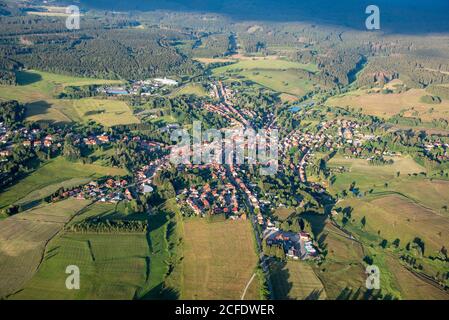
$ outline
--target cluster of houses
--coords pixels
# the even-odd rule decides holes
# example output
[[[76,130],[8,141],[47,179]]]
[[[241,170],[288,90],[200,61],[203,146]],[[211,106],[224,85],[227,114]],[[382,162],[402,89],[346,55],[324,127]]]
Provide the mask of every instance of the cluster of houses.
[[[64,197],[73,197],[77,199],[88,199],[102,202],[115,203],[119,202],[125,199],[129,201],[134,199],[135,195],[129,185],[128,181],[123,179],[117,180],[109,179],[104,182],[100,183],[97,181],[93,181],[88,184],[83,186],[66,192],[61,195]]]
[[[184,189],[181,194],[186,195],[185,201],[186,205],[197,215],[204,216],[208,214],[223,214],[228,218],[235,219],[241,216],[242,208],[239,204],[237,191],[233,185],[227,182],[222,189],[213,189],[207,184],[197,188],[193,186],[188,189]]]
[[[135,183],[138,187],[138,189],[141,193],[146,194],[153,192],[153,187],[151,185],[156,174],[161,171],[167,169],[170,165],[169,156],[164,156],[151,162],[150,162],[135,173]],[[158,148],[161,146],[157,143],[156,147]]]
[[[86,138],[83,138],[84,143],[87,145],[98,145],[107,144],[110,142],[110,138],[109,136],[105,134],[101,134],[101,135],[94,136],[90,136]]]
[[[244,114],[250,117],[256,115],[252,112],[247,110],[241,111],[237,110],[234,106],[234,98],[235,98],[233,90],[226,86],[220,81],[211,83],[211,88],[210,95],[221,102],[217,104],[204,103],[201,107],[211,112],[217,113],[230,121],[232,125],[238,125],[246,127],[250,126],[249,121],[242,115]]]
[[[123,200],[128,201],[134,200],[138,193],[145,194],[153,192],[152,181],[156,173],[169,167],[168,155],[150,162],[135,173],[135,182],[131,184],[125,179],[116,180],[112,179],[109,179],[102,183],[97,181],[93,181],[82,187],[71,190],[66,196],[70,196],[79,199],[91,199],[97,201],[115,203]],[[160,149],[160,144],[155,142],[150,142],[144,141],[144,143],[151,144]]]
[[[429,154],[434,154],[436,159],[440,161],[445,161],[449,160],[449,144],[447,143],[443,143],[440,141],[434,141],[436,142],[427,143],[424,147],[426,153]]]
[[[242,202],[239,198],[238,192],[234,185],[228,181],[226,174],[226,169],[222,166],[218,164],[196,165],[189,164],[180,166],[178,169],[188,171],[195,169],[212,168],[212,179],[221,181],[226,183],[220,185],[219,187],[213,188],[208,184],[199,187],[193,186],[187,189],[184,189],[177,197],[178,203],[180,203],[182,207],[187,207],[197,215],[202,216],[218,214],[223,214],[229,219],[246,219],[246,214],[242,213],[243,211]]]
[[[21,144],[26,147],[35,147],[37,148],[42,147],[49,148],[56,145],[59,149],[62,145],[61,141],[54,136],[49,134],[43,135],[40,129],[36,129],[28,130],[27,128],[23,127],[17,129],[11,130],[2,123],[0,123],[0,156],[2,159],[2,161],[6,161],[8,156],[9,158],[12,154],[12,150],[14,146],[13,139],[19,135],[21,139]]]
[[[329,121],[323,122],[318,125],[318,131],[315,133],[307,132],[303,132],[301,128],[291,131],[283,140],[280,147],[282,154],[287,157],[289,156],[289,150],[293,147],[297,147],[301,155],[298,163],[295,167],[292,160],[290,164],[290,169],[297,171],[302,182],[307,182],[306,171],[306,167],[308,162],[316,150],[324,147],[330,151],[347,146],[354,155],[361,155],[363,150],[360,146],[366,141],[375,139],[375,135],[363,134],[358,130],[363,124],[354,121],[335,119]],[[331,134],[332,131],[338,134]]]
[[[239,176],[239,175],[235,166],[231,165],[229,168],[231,176],[232,176],[235,183],[240,189],[247,198],[247,199],[249,203],[257,214],[257,221],[261,226],[264,222],[263,216],[260,212],[260,205],[259,201],[257,197],[245,183]]]
[[[303,260],[310,259],[316,257],[318,253],[309,234],[305,232],[300,232],[298,233],[283,231],[273,225],[269,221],[267,226],[263,233],[263,241],[265,241],[268,246],[273,246],[273,245],[282,247],[287,257],[296,260]]]

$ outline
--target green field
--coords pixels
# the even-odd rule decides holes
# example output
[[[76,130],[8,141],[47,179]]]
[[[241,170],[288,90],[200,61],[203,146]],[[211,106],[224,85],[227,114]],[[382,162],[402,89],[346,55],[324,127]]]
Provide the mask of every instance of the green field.
[[[364,256],[363,247],[357,242],[351,239],[344,233],[334,226],[329,221],[322,226],[322,229],[317,238],[320,246],[327,251],[325,260],[323,264],[319,266],[314,266],[315,273],[321,280],[325,288],[328,299],[337,299],[343,290],[347,288],[354,291],[365,287],[365,283],[366,277],[365,272],[365,268],[362,262]]]
[[[208,93],[202,85],[194,83],[189,83],[185,85],[176,90],[171,94],[172,96],[189,95],[195,95],[199,97],[203,97],[208,96]]]
[[[253,231],[249,221],[208,222],[203,219],[192,218],[184,222],[183,283],[181,299],[240,299],[246,286],[255,270],[258,259],[255,249]],[[258,286],[253,285],[247,292],[245,298],[250,299],[260,299]]]
[[[121,81],[86,78],[68,76],[51,73],[32,70],[17,72],[17,86],[12,86],[0,85],[0,99],[7,100],[15,99],[21,102],[28,102],[51,99],[58,93],[62,91],[67,86],[80,86],[98,84],[112,84],[121,83]]]
[[[167,281],[170,260],[176,249],[171,246],[172,240],[177,231],[173,220],[174,216],[170,216],[170,212],[174,213],[173,203],[169,201],[158,209],[160,213],[149,216],[141,213],[127,215],[124,211],[124,206],[99,203],[90,206],[73,219],[70,223],[75,223],[89,218],[96,217],[103,219],[130,219],[137,220],[148,219],[149,229],[147,233],[79,233],[67,232],[53,239],[47,247],[44,260],[36,275],[26,284],[24,289],[11,298],[16,299],[147,299],[174,298],[178,296],[173,283]],[[81,280],[81,290],[67,290],[65,286],[65,268],[69,265],[76,265],[80,268]]]
[[[245,70],[252,70],[256,69],[261,70],[273,70],[296,69],[300,69],[312,72],[318,72],[316,65],[310,64],[301,64],[301,63],[284,60],[276,59],[261,59],[251,60],[240,60],[239,62],[225,66],[213,69],[213,74],[221,74],[231,70],[236,70],[240,69]]]
[[[3,208],[11,204],[16,203],[24,204],[38,200],[50,195],[61,187],[68,187],[84,183],[91,179],[106,176],[126,175],[127,171],[122,169],[107,167],[91,164],[86,164],[70,162],[61,157],[48,161],[48,162],[12,186],[0,193],[0,208]]]
[[[233,64],[213,69],[213,74],[217,75],[229,72],[236,72],[240,75],[262,86],[278,92],[295,96],[301,96],[312,89],[314,84],[303,77],[297,70],[304,70],[312,72],[319,72],[316,66],[312,64],[303,64],[286,60],[272,59],[258,59],[256,60],[242,60]]]
[[[427,94],[425,89],[411,89],[405,92],[399,93],[384,94],[380,93],[370,93],[369,90],[360,89],[329,98],[326,102],[326,105],[338,107],[349,107],[359,109],[365,114],[373,115],[387,119],[402,112],[405,117],[416,117],[425,122],[430,122],[435,119],[449,119],[449,100],[443,100],[436,108],[433,104],[423,103],[420,99]]]
[[[366,225],[362,231],[379,235],[381,239],[387,239],[390,243],[399,237],[402,248],[416,237],[423,239],[425,244],[425,255],[436,255],[443,246],[448,246],[449,242],[449,218],[437,214],[431,210],[424,207],[406,198],[396,195],[389,195],[389,196],[370,198],[361,200],[359,199],[347,199],[338,204],[344,207],[349,206],[353,208],[352,217],[356,226],[364,216],[366,220]]]
[[[13,299],[133,299],[148,277],[148,270],[147,262],[149,253],[147,240],[145,234],[73,234],[69,233],[54,239],[47,248],[44,260],[36,275],[26,285],[24,289],[12,297]],[[65,285],[66,276],[65,270],[68,265],[77,265],[80,270],[80,290],[68,290]]]
[[[270,277],[274,292],[275,299],[282,300],[302,300],[306,299],[311,300],[326,299],[326,293],[322,284],[315,274],[311,266],[305,262],[301,261],[287,261],[286,263],[282,262],[273,263],[270,267]]]
[[[293,69],[285,70],[275,70],[255,69],[244,71],[239,73],[239,74],[252,81],[274,91],[280,92],[297,96],[303,95],[309,91],[313,88],[313,82],[309,81],[305,79]]]
[[[144,213],[137,212],[127,209],[127,203],[122,201],[114,204],[106,202],[96,202],[81,212],[75,217],[72,220],[69,225],[94,217],[100,220],[146,220],[148,216]]]
[[[274,215],[278,218],[283,221],[285,220],[291,215],[295,212],[295,208],[276,208],[274,212]]]
[[[45,72],[30,70],[28,71],[21,71],[17,73],[18,86],[12,86],[0,85],[0,100],[17,100],[25,104],[26,108],[26,117],[28,121],[40,121],[54,123],[65,123],[73,121],[86,121],[91,119],[108,126],[119,124],[139,123],[138,119],[134,117],[129,107],[125,102],[112,100],[98,99],[64,100],[54,98],[57,94],[63,91],[64,87],[69,86],[80,86],[98,84],[117,84],[123,82],[116,80],[107,80],[67,76]],[[101,111],[104,110],[104,112],[90,116],[84,115],[88,111]]]
[[[133,114],[129,106],[124,101],[87,98],[85,99],[73,100],[73,106],[77,113],[77,116],[84,121],[92,120],[108,127],[121,124],[128,124],[139,123],[139,121]],[[88,114],[88,112],[95,112],[95,114]]]
[[[347,172],[341,173],[336,175],[336,181],[331,185],[330,190],[333,192],[340,192],[345,189],[347,190],[352,182],[355,181],[357,187],[364,189],[373,187],[373,188],[382,186],[387,182],[394,180],[398,172],[403,176],[415,173],[426,172],[426,169],[418,164],[412,159],[408,157],[397,157],[393,158],[394,163],[392,165],[376,166],[370,165],[367,160],[363,159],[347,158],[337,155],[328,162],[328,168],[333,168],[344,167]]]
[[[362,159],[344,159],[338,155],[327,163],[330,168],[344,167],[346,172],[336,174],[335,182],[330,185],[330,191],[335,194],[340,193],[344,190],[348,191],[353,181],[362,195],[378,196],[397,195],[428,208],[437,213],[449,217],[448,212],[442,209],[445,205],[449,205],[449,181],[428,178],[420,174],[426,172],[426,169],[418,164],[413,159],[406,157],[394,157],[394,165],[376,166],[369,165],[367,161]]]
[[[407,270],[404,266],[391,256],[387,256],[385,260],[387,268],[391,275],[392,280],[396,283],[397,288],[399,289],[401,298],[408,300],[449,300],[449,293],[445,292],[424,280],[414,275],[411,271]]]
[[[40,262],[46,246],[47,242],[56,235],[71,218],[75,214],[89,204],[89,201],[81,200],[70,199],[52,204],[44,205],[0,221],[0,298],[11,294],[22,288],[25,283],[33,276]]]

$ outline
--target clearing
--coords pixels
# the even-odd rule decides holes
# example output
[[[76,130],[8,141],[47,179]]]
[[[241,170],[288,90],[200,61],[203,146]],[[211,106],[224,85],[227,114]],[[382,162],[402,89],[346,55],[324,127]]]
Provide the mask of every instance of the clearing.
[[[307,262],[299,261],[287,261],[286,263],[282,262],[275,262],[270,267],[270,277],[274,292],[275,299],[282,300],[289,300],[293,299],[298,300],[317,300],[326,299],[326,293],[321,282],[315,274],[311,266]]]
[[[449,120],[449,100],[444,100],[439,104],[426,104],[421,101],[422,97],[429,94],[424,89],[411,89],[405,92],[388,94],[376,93],[368,93],[368,90],[359,90],[355,91],[328,99],[326,104],[332,106],[342,107],[344,108],[348,106],[356,109],[361,108],[362,112],[366,114],[378,116],[387,119],[403,111],[404,117],[411,117],[420,118],[425,122],[431,122],[432,120],[441,118]]]
[[[184,234],[183,285],[181,299],[240,299],[247,284],[251,278],[257,266],[258,259],[255,249],[255,242],[251,225],[249,221],[238,221],[208,222],[203,219],[194,218],[184,221]],[[258,286],[251,285],[245,295],[245,299],[260,299]],[[258,279],[254,279],[252,284],[257,284]]]
[[[46,245],[50,239],[54,237],[73,216],[89,204],[89,201],[81,200],[70,199],[59,202],[41,206],[5,219],[0,222],[0,297],[4,297],[17,291],[34,275],[41,261]]]

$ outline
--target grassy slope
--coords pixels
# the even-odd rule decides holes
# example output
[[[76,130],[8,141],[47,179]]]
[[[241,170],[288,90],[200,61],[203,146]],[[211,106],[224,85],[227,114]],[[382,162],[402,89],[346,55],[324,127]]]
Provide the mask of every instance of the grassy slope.
[[[127,171],[117,168],[106,167],[90,164],[74,163],[66,160],[61,157],[52,160],[47,163],[21,180],[17,183],[3,191],[0,195],[0,208],[1,208],[19,201],[20,202],[38,200],[50,194],[62,186],[66,186],[76,184],[87,181],[90,178],[97,178],[103,176],[114,175],[125,175]]]
[[[298,96],[304,95],[305,93],[313,88],[313,83],[301,77],[296,73],[294,69],[284,70],[273,70],[255,69],[250,70],[239,73],[248,79],[253,81],[274,91],[280,92],[293,95]]]
[[[449,218],[447,212],[441,209],[449,200],[449,182],[440,180],[430,179],[420,175],[414,176],[412,174],[427,171],[409,158],[395,159],[395,163],[390,166],[369,166],[365,160],[355,159],[344,159],[337,156],[329,162],[329,167],[338,167],[343,166],[350,171],[338,175],[335,182],[329,189],[333,192],[340,192],[344,189],[348,190],[350,184],[354,181],[362,193],[374,189],[373,193],[359,198],[349,197],[338,203],[339,207],[349,207],[353,209],[350,220],[346,227],[352,232],[363,242],[367,255],[374,257],[374,262],[381,270],[383,291],[391,293],[400,298],[412,299],[434,297],[441,297],[443,293],[432,285],[423,281],[405,268],[398,258],[402,253],[392,248],[383,249],[378,245],[382,239],[387,239],[390,243],[397,238],[401,239],[400,248],[403,248],[416,237],[422,238],[425,243],[425,256],[434,255],[445,245],[449,245],[449,237],[448,230]],[[440,262],[418,257],[418,261],[423,265],[426,273],[434,275],[447,269]],[[366,220],[366,226],[362,228],[361,220],[364,216]],[[335,249],[335,244],[329,244],[329,250]],[[400,176],[395,175],[399,170]],[[341,215],[337,219],[341,222]],[[333,278],[329,278],[331,285]],[[350,279],[349,274],[346,279]]]
[[[45,299],[143,299],[176,298],[176,291],[171,292],[174,282],[167,285],[166,278],[169,268],[170,256],[174,249],[169,247],[173,236],[178,228],[171,230],[171,219],[170,212],[177,210],[169,200],[165,205],[161,206],[159,213],[148,218],[149,228],[148,234],[125,234],[121,233],[97,234],[91,233],[87,234],[67,233],[53,240],[48,247],[45,260],[35,277],[28,283],[23,291],[12,298],[17,299],[34,299],[38,297]],[[141,213],[126,215],[122,207],[108,204],[97,203],[91,206],[80,215],[74,218],[72,222],[77,222],[93,216],[110,219],[146,219],[146,215]],[[81,291],[70,291],[65,289],[65,280],[67,276],[64,272],[66,266],[72,264],[79,265],[81,273]]]
[[[31,70],[27,71],[18,72],[17,76],[19,85],[15,86],[0,85],[0,100],[17,100],[26,104],[27,111],[26,115],[28,121],[46,121],[58,123],[76,121],[85,121],[92,119],[106,125],[137,123],[138,119],[133,116],[129,107],[122,101],[94,99],[68,100],[55,99],[55,95],[63,90],[67,86],[79,86],[95,84],[114,84],[121,83],[121,81],[74,77],[50,73]],[[84,112],[101,109],[106,111],[106,113],[87,117]]]
[[[314,269],[317,275],[322,281],[329,299],[336,299],[345,288],[349,288],[354,291],[364,287],[366,277],[364,273],[365,269],[362,262],[364,256],[362,246],[355,241],[350,239],[340,230],[328,222],[324,226],[322,232],[318,238],[319,243],[327,250],[325,262],[320,266],[315,266]]]
[[[42,265],[35,277],[25,286],[24,290],[11,298],[15,299],[132,299],[136,292],[146,280],[147,274],[146,258],[149,253],[145,234],[66,234],[51,242],[48,248]],[[69,265],[77,265],[80,269],[80,290],[67,290],[65,283],[67,276],[64,269]]]
[[[65,223],[76,213],[89,204],[89,201],[69,199],[61,202],[38,207],[34,209],[0,221],[0,297],[10,294],[22,288],[25,283],[33,276],[39,264],[47,242],[62,229]]]
[[[230,70],[242,69],[246,70],[255,69],[261,69],[272,70],[279,69],[277,70],[288,69],[301,69],[306,70],[312,72],[317,72],[318,70],[316,66],[312,64],[301,64],[301,63],[284,60],[277,60],[269,59],[265,60],[259,59],[257,60],[242,60],[234,64],[229,65],[217,68],[213,70],[213,74],[218,74],[223,73]]]
[[[434,212],[419,205],[405,198],[397,196],[387,196],[385,197],[366,200],[350,199],[344,200],[339,204],[344,207],[349,206],[353,208],[352,218],[356,221],[354,223],[360,222],[364,216],[366,219],[365,231],[376,235],[380,230],[380,237],[392,242],[398,237],[401,241],[403,247],[417,236],[424,240],[426,246],[426,250],[425,254],[437,254],[442,247],[449,245],[449,218],[435,214]]]
[[[181,298],[186,299],[240,299],[246,285],[250,279],[257,264],[257,257],[254,247],[254,242],[251,227],[249,221],[230,221],[209,223],[201,219],[188,219],[184,224],[184,285]],[[246,298],[258,299],[258,289],[247,293]]]
[[[316,66],[312,64],[301,64],[301,63],[277,59],[258,59],[256,60],[241,60],[233,64],[213,69],[213,74],[217,75],[222,74],[228,71],[238,70],[238,73],[246,78],[272,90],[297,96],[302,95],[313,87],[313,83],[301,78],[296,71],[300,69],[312,72],[319,72]]]
[[[410,117],[412,116],[421,118],[424,121],[429,121],[440,118],[449,119],[449,101],[445,100],[440,104],[427,104],[422,102],[421,98],[427,94],[424,89],[411,89],[406,92],[398,94],[391,94],[373,93],[369,94],[364,90],[353,91],[343,95],[331,98],[326,103],[332,106],[361,108],[363,113],[388,118],[405,110],[404,116]]]
[[[116,100],[107,100],[88,98],[73,101],[73,106],[76,111],[78,117],[83,121],[93,120],[103,125],[108,127],[121,124],[127,124],[138,123],[139,121],[133,114],[130,108],[125,102]],[[87,115],[86,113],[90,111],[96,111],[102,113]]]
[[[197,96],[200,97],[204,97],[208,96],[208,93],[201,84],[189,83],[181,87],[174,92],[173,91],[172,96],[188,95],[192,94]]]
[[[276,299],[286,300],[295,299],[309,299],[314,300],[326,298],[326,293],[322,284],[315,274],[311,266],[305,262],[301,261],[289,261],[285,263],[276,263],[271,266],[270,277],[274,290]]]

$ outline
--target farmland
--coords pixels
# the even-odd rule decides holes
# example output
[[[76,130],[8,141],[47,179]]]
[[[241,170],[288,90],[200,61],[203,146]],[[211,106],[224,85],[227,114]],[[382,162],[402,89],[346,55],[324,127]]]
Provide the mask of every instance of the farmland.
[[[403,246],[417,237],[422,238],[426,246],[425,255],[434,255],[444,246],[449,246],[449,218],[441,216],[426,208],[407,199],[397,196],[392,195],[379,198],[371,199],[365,201],[356,199],[350,199],[342,201],[341,205],[354,208],[352,215],[353,221],[360,221],[365,216],[366,224],[364,230],[373,234],[377,234],[391,242],[398,238],[400,239]]]
[[[25,283],[33,276],[41,260],[47,242],[56,235],[71,218],[75,214],[87,205],[89,201],[70,199],[56,203],[42,206],[34,209],[0,221],[0,290],[0,297],[11,294],[22,288]]]
[[[86,98],[86,99],[73,100],[73,106],[77,113],[79,118],[86,122],[92,120],[108,127],[121,124],[129,124],[138,123],[139,121],[132,113],[132,112],[128,105],[124,101],[108,100]]]
[[[170,251],[169,246],[176,231],[168,229],[173,227],[171,218],[162,211],[149,217],[141,214],[133,214],[127,215],[120,203],[116,205],[100,203],[95,203],[84,210],[69,223],[73,224],[94,217],[104,220],[148,220],[148,233],[130,232],[106,232],[102,233],[65,231],[62,235],[54,238],[47,247],[44,259],[37,273],[25,286],[23,290],[10,298],[15,299],[26,299],[38,296],[44,299],[156,299],[161,297],[168,298],[176,297],[176,288],[172,288],[170,283],[166,284],[166,277],[169,270]],[[65,268],[69,265],[77,265],[81,272],[81,289],[71,291],[66,289],[65,284],[66,275]],[[170,203],[162,205],[161,210],[171,210]]]
[[[416,163],[413,159],[405,157],[395,157],[393,165],[377,166],[370,166],[367,161],[362,159],[345,159],[341,157],[335,157],[329,163],[329,167],[344,167],[349,171],[337,174],[335,180],[330,187],[330,192],[337,193],[348,190],[352,182],[362,195],[366,192],[376,196],[395,195],[406,198],[413,202],[421,204],[439,214],[445,215],[448,213],[441,209],[448,204],[447,195],[449,191],[449,182],[444,180],[432,179],[426,177],[421,174],[426,172],[425,168]]]
[[[287,70],[276,70],[252,69],[254,70],[243,71],[239,73],[251,81],[252,81],[270,89],[274,91],[280,92],[292,95],[299,96],[304,95],[305,93],[313,88],[313,83],[305,79],[293,69]]]
[[[448,223],[449,219],[446,208],[448,201],[449,183],[445,180],[431,179],[425,176],[426,170],[408,157],[394,157],[393,165],[370,166],[366,160],[344,158],[337,156],[328,163],[331,168],[344,168],[343,173],[338,173],[330,187],[331,192],[342,194],[343,190],[349,190],[351,183],[357,191],[358,196],[351,195],[344,197],[338,203],[338,207],[349,209],[350,214],[345,215],[346,223],[341,212],[336,220],[355,235],[365,249],[365,255],[373,256],[374,262],[382,271],[382,291],[391,293],[395,297],[405,299],[440,299],[447,296],[436,284],[422,278],[419,273],[408,270],[405,264],[398,258],[402,255],[413,255],[420,266],[420,272],[435,277],[445,270],[441,261],[427,258],[431,256],[437,256],[442,248],[449,245]],[[329,277],[326,273],[345,261],[347,266],[334,274],[342,273],[342,270],[356,267],[351,263],[347,264],[347,259],[334,259],[334,251],[339,247],[333,239],[338,232],[328,234],[325,239],[326,247],[330,248],[324,266],[318,274],[324,281],[327,291],[334,290],[333,296],[338,294],[334,278]],[[418,254],[409,252],[409,244],[418,239],[423,239],[423,252]],[[346,293],[351,292],[352,297],[362,294],[354,288],[360,287],[350,280]],[[341,283],[355,278],[348,273],[341,279]],[[349,298],[343,293],[342,298]],[[353,270],[352,275],[358,274]],[[391,244],[398,241],[397,245]],[[379,245],[383,242],[383,248]],[[363,280],[363,275],[359,281]]]
[[[250,80],[260,85],[275,91],[294,96],[300,96],[311,90],[313,87],[313,83],[304,78],[297,70],[305,70],[311,72],[319,72],[315,65],[298,63],[285,60],[273,59],[257,59],[251,60],[247,60],[241,60],[236,63],[214,69],[213,70],[213,74],[217,75],[229,72],[233,73],[235,72],[249,80]]]
[[[184,237],[183,288],[181,298],[186,299],[240,299],[246,285],[252,276],[257,264],[257,257],[250,223],[246,221],[230,221],[209,223],[204,220],[192,219],[184,222]],[[247,299],[259,299],[259,293],[255,285],[246,294]]]
[[[24,204],[39,200],[51,194],[62,187],[66,187],[75,186],[83,183],[90,179],[105,176],[125,175],[126,171],[122,169],[107,167],[91,164],[86,164],[70,162],[61,157],[52,160],[41,166],[35,171],[31,173],[17,183],[3,191],[0,195],[0,207],[2,208],[11,204],[16,203]]]
[[[408,270],[395,259],[389,255],[386,259],[387,265],[389,270],[392,274],[393,278],[397,283],[397,285],[401,293],[401,298],[408,300],[445,300],[449,299],[449,294],[448,294],[416,276],[412,272]]]
[[[298,299],[308,299],[312,300],[325,299],[326,295],[322,284],[315,274],[311,266],[304,262],[296,261],[289,261],[285,263],[274,263],[270,268],[270,278],[274,288],[275,299],[285,300]]]
[[[14,86],[0,85],[0,99],[5,100],[15,99],[21,102],[27,103],[35,101],[54,99],[55,95],[63,90],[67,86],[80,86],[96,84],[112,84],[119,83],[122,81],[112,80],[107,80],[88,78],[75,77],[32,70],[22,71],[17,73],[18,86]]]
[[[199,84],[189,83],[176,90],[172,95],[175,96],[185,95],[189,95],[191,94],[199,96],[199,97],[208,96],[208,94],[204,87]]]
[[[392,93],[388,94],[376,93],[370,93],[366,90],[360,90],[351,92],[338,96],[332,98],[327,101],[327,105],[342,107],[351,107],[357,109],[361,108],[362,113],[378,116],[387,119],[402,112],[405,117],[420,117],[422,121],[429,122],[435,119],[443,118],[444,119],[449,119],[449,100],[443,100],[439,105],[422,103],[421,98],[427,94],[424,89],[411,89],[402,93]]]
[[[73,234],[69,233],[55,239],[51,242],[46,251],[44,261],[33,279],[27,283],[24,289],[11,298],[16,299],[24,299],[36,297],[43,299],[130,299],[134,298],[136,292],[145,282],[148,276],[147,259],[149,253],[145,234]],[[65,283],[67,276],[64,269],[69,265],[77,265],[80,269],[80,290],[67,290]]]
[[[126,124],[140,122],[133,115],[126,103],[121,101],[94,99],[68,100],[56,99],[55,96],[59,93],[67,86],[81,86],[97,84],[114,84],[121,83],[121,81],[74,77],[32,70],[28,71],[17,72],[18,86],[13,86],[0,85],[0,100],[16,100],[25,104],[27,120],[33,122],[40,121],[54,123],[67,123],[73,121],[81,121],[94,120],[109,126],[117,124]],[[89,111],[93,111],[93,115],[89,116],[85,114]]]
[[[365,272],[365,268],[362,263],[363,255],[363,247],[357,242],[351,239],[344,233],[334,226],[328,221],[319,236],[318,240],[327,252],[326,257],[326,261],[320,266],[314,266],[314,270],[324,285],[328,299],[335,299],[339,297],[344,288],[355,291],[359,288],[363,288],[366,279]]]
[[[330,168],[344,167],[347,171],[336,175],[336,179],[331,187],[331,191],[335,192],[339,192],[348,187],[354,180],[358,188],[374,188],[384,186],[384,183],[394,179],[399,171],[401,176],[405,176],[416,173],[424,172],[427,170],[418,164],[412,159],[408,157],[397,157],[393,158],[394,163],[392,165],[378,166],[373,166],[369,164],[367,160],[361,159],[347,159],[340,156],[336,156],[330,160],[328,164]]]
[[[239,62],[214,69],[213,72],[215,74],[219,74],[224,73],[231,70],[252,70],[256,69],[261,70],[273,70],[300,69],[312,72],[317,72],[318,70],[316,66],[312,64],[303,64],[295,62],[285,60],[275,59],[252,59],[250,60],[240,60]]]

